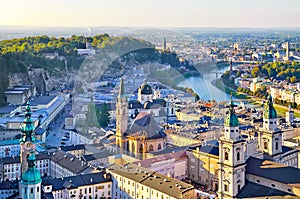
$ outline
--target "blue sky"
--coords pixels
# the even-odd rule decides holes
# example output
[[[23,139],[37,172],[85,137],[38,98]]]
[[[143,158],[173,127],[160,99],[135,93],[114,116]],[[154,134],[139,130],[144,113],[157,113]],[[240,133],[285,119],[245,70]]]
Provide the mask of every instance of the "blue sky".
[[[1,2],[0,19],[0,25],[48,26],[119,26],[142,27],[300,27],[300,0],[191,0],[94,0],[6,0]]]

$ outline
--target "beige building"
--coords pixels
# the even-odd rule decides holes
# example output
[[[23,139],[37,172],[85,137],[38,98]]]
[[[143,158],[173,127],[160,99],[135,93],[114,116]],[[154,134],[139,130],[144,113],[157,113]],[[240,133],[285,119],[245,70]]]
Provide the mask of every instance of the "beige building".
[[[114,191],[113,189],[113,197],[119,199],[123,198],[128,199],[190,199],[195,199],[195,191],[194,186],[174,179],[163,175],[145,168],[132,164],[120,165],[114,164],[107,169],[107,172],[112,173]]]

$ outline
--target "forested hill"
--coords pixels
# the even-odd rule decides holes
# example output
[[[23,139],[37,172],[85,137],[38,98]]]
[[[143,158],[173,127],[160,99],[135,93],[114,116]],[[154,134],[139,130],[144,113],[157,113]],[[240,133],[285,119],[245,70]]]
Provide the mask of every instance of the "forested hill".
[[[107,34],[104,34],[91,37],[77,36],[74,35],[68,38],[61,37],[57,38],[55,37],[41,36],[29,37],[0,41],[0,105],[4,105],[4,91],[9,87],[9,75],[17,73],[23,73],[28,74],[28,71],[38,68],[43,69],[53,76],[58,75],[63,71],[65,71],[65,63],[67,63],[69,71],[76,71],[81,65],[85,58],[77,54],[77,49],[86,49],[86,42],[89,42],[97,52],[105,52],[121,56],[122,64],[126,63],[126,61],[134,59],[138,63],[142,63],[152,61],[156,61],[162,63],[167,63],[176,68],[183,66],[190,69],[194,69],[187,61],[181,62],[176,54],[171,52],[162,52],[155,50],[155,46],[149,42],[131,37],[112,37]],[[59,58],[53,59],[47,59],[46,57],[47,53],[54,53],[54,52],[58,53]],[[117,69],[121,64],[118,60],[114,60],[110,66]]]

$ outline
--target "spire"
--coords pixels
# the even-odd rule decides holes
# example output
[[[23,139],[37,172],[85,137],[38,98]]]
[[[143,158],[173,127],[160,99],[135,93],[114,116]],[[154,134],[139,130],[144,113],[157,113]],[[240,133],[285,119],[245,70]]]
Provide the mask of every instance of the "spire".
[[[31,114],[32,114],[30,106],[30,102],[28,101],[27,101],[25,110],[25,119],[21,128],[22,136],[20,140],[20,143],[25,143],[27,141],[35,142],[35,138],[34,133],[35,127],[31,118]]]
[[[273,102],[271,94],[268,97],[267,101],[264,106],[263,117],[263,118],[268,119],[273,119],[277,118],[277,113],[274,107],[273,106]]]
[[[237,116],[236,116],[234,108],[235,106],[232,99],[232,95],[231,93],[230,100],[229,111],[225,119],[224,124],[225,126],[230,127],[234,127],[239,126],[239,124]]]
[[[125,97],[125,93],[124,84],[123,78],[121,78],[120,86],[119,90],[119,94],[118,97],[121,98]]]

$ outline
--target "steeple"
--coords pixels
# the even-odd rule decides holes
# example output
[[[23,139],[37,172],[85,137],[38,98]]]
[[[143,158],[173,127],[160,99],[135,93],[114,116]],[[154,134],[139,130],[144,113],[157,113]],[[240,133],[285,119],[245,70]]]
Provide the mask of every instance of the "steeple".
[[[231,98],[229,107],[229,111],[225,119],[224,124],[225,126],[230,127],[234,127],[239,126],[239,124],[237,116],[236,116],[234,108],[235,106],[232,100],[232,95]]]
[[[273,106],[272,96],[270,95],[269,94],[268,99],[264,106],[263,117],[263,130],[266,131],[273,131],[277,129],[277,113],[274,107]]]
[[[118,99],[124,98],[125,97],[125,93],[124,84],[123,78],[121,78],[120,86],[119,90]]]
[[[120,149],[124,149],[123,141],[123,135],[126,131],[128,126],[128,104],[127,99],[125,93],[123,78],[121,78],[120,86],[116,106],[116,144]]]
[[[32,120],[31,117],[32,111],[31,113],[30,103],[31,102],[27,101],[26,106],[25,119],[21,128],[22,136],[20,139],[20,143],[24,143],[28,141],[32,142],[33,143],[35,142],[35,138],[34,133],[35,128]]]
[[[20,194],[21,198],[26,199],[32,199],[30,198],[40,199],[41,197],[41,184],[42,180],[41,178],[40,171],[36,168],[35,164],[36,158],[33,150],[30,150],[30,154],[27,156],[28,168],[22,175],[22,178],[20,184]]]
[[[167,49],[166,42],[166,38],[164,36],[164,40],[163,49],[165,52]]]
[[[273,106],[272,96],[270,95],[269,94],[268,99],[264,106],[263,117],[265,119],[273,119],[277,118],[277,113],[274,107]]]
[[[219,187],[218,192],[219,198],[234,198],[239,193],[240,189],[244,186],[245,182],[245,162],[244,155],[245,151],[246,141],[241,138],[239,131],[239,124],[238,119],[235,113],[233,100],[231,95],[228,115],[227,113],[224,123],[224,136],[219,138],[219,161],[218,163],[220,167],[219,172]]]

